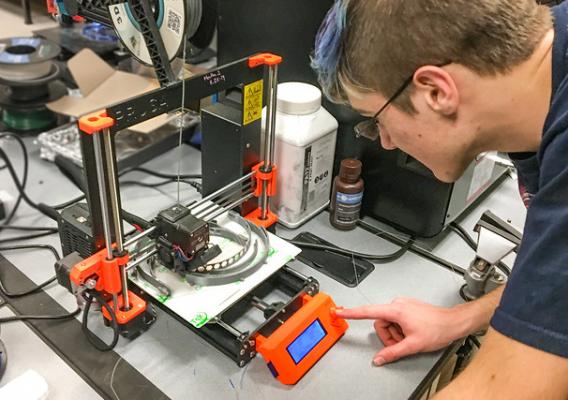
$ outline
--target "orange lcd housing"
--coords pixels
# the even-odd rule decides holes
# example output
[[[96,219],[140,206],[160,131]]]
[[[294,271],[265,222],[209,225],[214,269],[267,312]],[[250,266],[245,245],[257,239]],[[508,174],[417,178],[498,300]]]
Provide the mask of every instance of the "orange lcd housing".
[[[348,328],[347,322],[335,315],[336,306],[330,296],[321,292],[312,297],[306,294],[302,296],[303,306],[269,336],[265,337],[260,334],[256,337],[258,351],[263,357],[273,375],[281,382],[285,384],[296,384],[320,358],[338,341]]]

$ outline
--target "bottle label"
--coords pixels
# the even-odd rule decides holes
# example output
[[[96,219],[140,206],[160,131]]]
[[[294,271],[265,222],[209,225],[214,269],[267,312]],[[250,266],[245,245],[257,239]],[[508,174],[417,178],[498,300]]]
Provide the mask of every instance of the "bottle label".
[[[300,208],[300,213],[311,212],[327,202],[330,194],[332,177],[331,172],[333,165],[333,158],[335,142],[332,135],[327,135],[313,143],[304,150],[303,176],[302,183],[302,194]]]
[[[340,192],[336,192],[335,214],[335,222],[339,224],[351,225],[359,219],[361,204],[363,196],[363,192],[356,193],[352,194],[348,194]]]

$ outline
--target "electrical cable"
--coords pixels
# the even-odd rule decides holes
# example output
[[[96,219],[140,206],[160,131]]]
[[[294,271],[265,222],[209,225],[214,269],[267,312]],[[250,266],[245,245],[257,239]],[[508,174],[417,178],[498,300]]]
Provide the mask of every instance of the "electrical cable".
[[[14,293],[8,292],[5,287],[1,279],[0,280],[0,291],[5,297],[12,298],[17,298],[22,297],[39,292],[45,287],[57,280],[55,275],[44,282],[28,290],[22,292]],[[26,249],[45,249],[51,251],[57,262],[61,259],[59,254],[53,246],[45,244],[39,244],[35,245],[19,245],[7,247],[0,247],[0,251],[6,251]]]
[[[413,243],[409,247],[409,251],[419,255],[430,261],[435,263],[461,276],[465,275],[466,270],[459,266],[439,257],[431,252],[420,247]],[[404,245],[405,241],[393,235],[383,231],[364,221],[358,220],[357,225],[366,230],[378,236],[401,246]]]
[[[52,219],[57,220],[58,212],[57,214],[56,210],[42,203],[38,204],[31,200],[25,192],[23,184],[25,184],[25,180],[21,184],[18,178],[13,166],[3,149],[0,148],[0,157],[5,161],[11,176],[18,189],[23,200],[31,207],[39,211],[45,215]]]
[[[31,231],[53,231],[53,230],[57,231],[57,227],[38,227],[24,226],[12,225],[0,224],[0,229],[12,230]]]
[[[157,177],[165,179],[177,179],[178,175],[174,174],[170,174],[153,171],[143,167],[134,167],[124,171],[120,173],[120,177],[128,173],[133,171],[137,171],[141,172]],[[180,179],[201,179],[203,175],[199,174],[180,174]]]
[[[119,330],[117,320],[114,311],[102,296],[102,295],[95,291],[88,291],[83,295],[86,301],[82,319],[82,330],[91,344],[98,350],[102,352],[111,351],[115,347],[118,342],[119,336]],[[95,300],[103,307],[107,310],[111,318],[110,324],[113,330],[113,340],[108,344],[104,343],[101,345],[99,341],[103,342],[88,328],[88,316],[93,300]]]
[[[407,242],[402,245],[401,248],[392,253],[382,255],[361,253],[341,248],[319,244],[302,242],[301,241],[289,240],[288,242],[299,247],[304,248],[327,251],[338,254],[354,257],[372,262],[383,263],[395,261],[407,252],[414,242],[414,238],[410,238]]]
[[[61,320],[70,319],[74,317],[79,314],[81,310],[78,307],[76,310],[70,313],[58,315],[19,315],[1,318],[0,319],[0,324],[5,323],[17,321],[36,320]]]
[[[48,231],[46,232],[29,235],[18,236],[6,238],[7,239],[2,239],[0,240],[0,244],[23,241],[51,235],[57,233],[57,232],[56,228],[54,231]]]
[[[150,188],[154,188],[168,184],[177,182],[177,180],[172,179],[168,179],[163,181],[152,183],[148,183],[137,181],[121,181],[120,184],[123,185],[132,185],[145,187]],[[201,189],[201,185],[199,183],[191,181],[184,179],[180,179],[180,183],[183,183],[191,186],[199,190]]]
[[[468,284],[464,284],[460,287],[459,292],[460,296],[465,302],[469,302],[472,300],[466,296],[465,293],[465,288],[467,285]]]
[[[477,250],[477,243],[467,232],[463,227],[455,222],[451,222],[449,225],[450,229],[452,230],[462,238],[470,248],[474,250],[474,251]]]
[[[17,135],[10,133],[0,133],[0,139],[6,137],[10,137],[16,140],[20,146],[22,150],[23,159],[24,163],[22,179],[22,189],[26,187],[27,181],[29,165],[29,161],[26,146],[22,139]],[[6,218],[4,222],[5,224],[9,224],[13,218],[17,211],[21,203],[22,197],[20,193],[13,208],[9,215]],[[8,162],[5,162],[2,169],[10,167],[9,166]],[[18,184],[15,185],[18,186]]]
[[[85,195],[81,195],[77,197],[66,202],[60,204],[53,207],[54,209],[59,210],[66,208],[80,201],[85,199],[86,197]]]
[[[511,270],[508,266],[501,261],[496,264],[496,267],[502,271],[507,277],[510,277],[512,271]]]

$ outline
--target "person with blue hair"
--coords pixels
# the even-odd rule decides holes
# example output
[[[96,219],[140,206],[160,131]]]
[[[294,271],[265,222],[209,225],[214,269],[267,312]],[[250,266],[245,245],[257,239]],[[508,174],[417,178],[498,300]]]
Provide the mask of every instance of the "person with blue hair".
[[[478,300],[448,308],[439,307],[408,298],[395,299],[391,304],[369,305],[337,311],[344,318],[374,320],[374,327],[384,346],[373,358],[375,365],[380,366],[413,354],[438,350],[460,338],[487,329],[487,334],[480,350],[471,363],[449,386],[436,395],[436,399],[568,399],[568,182],[568,4],[563,3],[551,9],[530,0],[337,0],[327,15],[317,36],[312,62],[325,95],[333,101],[349,105],[367,118],[354,128],[357,136],[376,141],[385,149],[400,149],[426,165],[440,181],[454,182],[478,155],[493,150],[509,153],[519,172],[519,182],[528,210],[523,237],[509,282]]]

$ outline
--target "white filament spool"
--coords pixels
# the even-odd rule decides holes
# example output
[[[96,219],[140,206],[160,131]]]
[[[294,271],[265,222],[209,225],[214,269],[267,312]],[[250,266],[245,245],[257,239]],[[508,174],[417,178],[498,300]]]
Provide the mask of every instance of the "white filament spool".
[[[0,78],[7,81],[23,81],[32,80],[44,77],[50,74],[53,65],[51,60],[58,56],[60,52],[60,47],[54,43],[44,39],[33,37],[14,37],[0,40]]]
[[[183,44],[183,40],[192,36],[198,29],[202,14],[202,0],[155,0],[154,4],[156,25],[164,44],[168,58],[171,62],[177,56]],[[109,6],[109,13],[115,30],[122,43],[137,60],[146,65],[153,65],[138,23],[126,2],[118,4]]]

